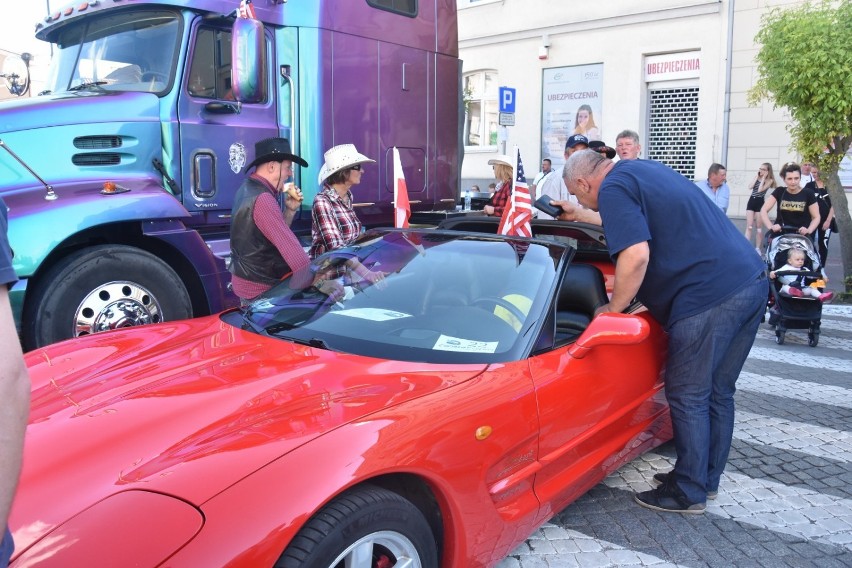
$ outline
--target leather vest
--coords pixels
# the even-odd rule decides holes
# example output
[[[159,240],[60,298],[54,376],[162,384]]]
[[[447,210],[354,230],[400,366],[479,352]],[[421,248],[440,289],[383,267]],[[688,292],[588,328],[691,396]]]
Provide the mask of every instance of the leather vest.
[[[261,183],[248,177],[243,183],[237,192],[232,210],[232,220],[230,232],[231,262],[229,268],[232,274],[246,280],[271,286],[277,284],[283,276],[292,271],[276,247],[260,230],[255,223],[253,217],[255,205],[258,197],[269,190]]]

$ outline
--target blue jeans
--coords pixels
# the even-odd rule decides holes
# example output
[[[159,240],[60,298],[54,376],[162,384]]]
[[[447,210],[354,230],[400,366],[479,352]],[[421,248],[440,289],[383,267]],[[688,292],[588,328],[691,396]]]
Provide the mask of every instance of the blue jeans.
[[[735,384],[755,339],[761,317],[765,310],[769,290],[765,273],[761,275],[721,304],[695,315],[675,322],[669,330],[669,349],[665,381],[665,391],[670,407],[677,458],[674,470],[674,479],[690,503],[704,503],[708,491],[717,491],[730,450],[734,424],[734,402]]]
[[[12,536],[8,528],[6,528],[2,541],[0,544],[0,567],[5,568],[8,564],[14,549],[14,544]]]

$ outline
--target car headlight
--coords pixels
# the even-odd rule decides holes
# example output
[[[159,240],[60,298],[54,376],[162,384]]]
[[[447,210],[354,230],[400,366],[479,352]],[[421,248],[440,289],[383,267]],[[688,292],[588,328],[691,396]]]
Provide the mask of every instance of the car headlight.
[[[144,491],[127,491],[110,496],[64,522],[17,556],[11,566],[18,568],[37,565],[41,568],[50,567],[93,566],[157,566],[194,537],[203,526],[204,518],[198,509],[183,501],[166,495]],[[26,533],[27,526],[15,529],[15,534]]]

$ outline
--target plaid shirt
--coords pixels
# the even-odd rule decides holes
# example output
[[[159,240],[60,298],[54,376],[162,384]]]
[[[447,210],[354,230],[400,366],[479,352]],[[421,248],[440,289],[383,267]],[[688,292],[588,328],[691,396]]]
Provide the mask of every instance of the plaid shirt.
[[[502,217],[506,205],[508,200],[511,189],[511,183],[507,182],[500,182],[496,187],[495,191],[490,200],[490,205],[495,208],[492,216]]]
[[[309,252],[310,257],[314,258],[328,251],[335,250],[346,246],[357,238],[361,234],[362,225],[352,207],[352,194],[348,191],[345,197],[340,197],[334,188],[325,185],[323,190],[315,196],[312,211],[312,245]]]
[[[257,198],[253,212],[253,219],[259,230],[276,248],[293,273],[296,273],[309,265],[310,261],[299,241],[285,221],[279,205],[274,196],[274,190],[267,181],[259,176],[251,175],[253,179],[261,183],[268,189],[270,193],[264,193]],[[251,299],[269,290],[270,286],[244,279],[232,274],[232,287],[235,294],[239,297],[245,299]]]

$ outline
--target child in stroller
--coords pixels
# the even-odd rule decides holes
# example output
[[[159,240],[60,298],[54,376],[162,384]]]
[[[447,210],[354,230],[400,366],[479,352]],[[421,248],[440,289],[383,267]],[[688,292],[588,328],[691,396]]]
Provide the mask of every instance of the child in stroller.
[[[830,291],[821,292],[819,287],[812,284],[819,284],[818,280],[801,273],[809,273],[808,269],[804,267],[806,255],[804,251],[796,248],[790,248],[787,252],[787,263],[778,270],[769,272],[770,279],[777,278],[782,285],[779,291],[781,295],[786,295],[792,297],[798,297],[809,296],[818,299],[824,303],[833,299],[834,293]]]
[[[814,245],[809,237],[795,233],[776,235],[771,233],[766,235],[769,243],[766,249],[765,259],[769,275],[772,282],[770,300],[769,325],[775,327],[777,344],[784,344],[787,329],[808,329],[808,344],[813,347],[818,345],[823,301],[829,301],[834,294],[823,290],[826,278],[822,271]]]

